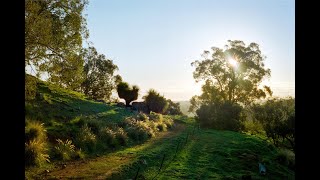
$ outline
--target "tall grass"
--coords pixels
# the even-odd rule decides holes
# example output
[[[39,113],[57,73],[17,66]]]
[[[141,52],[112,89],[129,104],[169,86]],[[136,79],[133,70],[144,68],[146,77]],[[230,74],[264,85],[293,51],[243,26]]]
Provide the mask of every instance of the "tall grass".
[[[26,120],[25,135],[25,164],[27,167],[32,166],[42,166],[45,162],[50,162],[49,158],[50,158],[47,152],[48,150],[46,138],[46,130],[43,125],[44,124],[37,121]]]

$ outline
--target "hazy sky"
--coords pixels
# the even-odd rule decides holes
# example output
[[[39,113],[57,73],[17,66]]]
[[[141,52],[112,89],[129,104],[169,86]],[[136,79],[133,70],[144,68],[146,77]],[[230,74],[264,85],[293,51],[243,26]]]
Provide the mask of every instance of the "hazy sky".
[[[267,56],[265,65],[271,69],[271,78],[269,83],[276,96],[294,95],[295,82],[295,5],[293,0],[90,0],[86,11],[90,35],[89,39],[97,49],[99,53],[103,53],[119,67],[118,73],[122,76],[124,81],[140,86],[141,92],[140,99],[148,89],[153,88],[166,97],[175,100],[189,100],[193,95],[200,94],[201,84],[195,83],[192,73],[194,69],[190,63],[200,58],[201,53],[205,50],[209,50],[213,46],[222,48],[229,40],[242,40],[247,44],[254,42],[259,43],[262,53]]]

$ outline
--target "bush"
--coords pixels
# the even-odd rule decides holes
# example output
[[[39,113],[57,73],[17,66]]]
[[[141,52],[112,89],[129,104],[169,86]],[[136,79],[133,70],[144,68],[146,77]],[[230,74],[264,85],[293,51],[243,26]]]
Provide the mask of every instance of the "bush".
[[[295,151],[295,99],[290,97],[285,99],[270,99],[263,104],[254,104],[250,107],[253,113],[253,117],[262,124],[268,138],[271,138],[274,145],[291,149]]]
[[[67,161],[73,159],[75,159],[76,155],[75,147],[72,143],[72,141],[67,139],[65,142],[60,139],[58,139],[56,140],[58,144],[54,147],[54,157],[58,159],[59,160]]]
[[[202,127],[215,128],[213,129],[223,130],[240,131],[238,130],[242,129],[241,124],[242,116],[241,111],[242,113],[242,108],[241,106],[237,104],[232,104],[227,102],[225,103],[218,103],[206,105],[201,105],[201,107],[195,112],[197,113],[196,120],[199,122]]]
[[[47,146],[46,130],[43,125],[45,124],[35,121],[30,121],[26,120],[25,135],[26,139],[25,146],[25,165],[28,166],[41,166],[46,162],[50,162],[49,158],[50,158],[46,151],[48,151]]]
[[[291,151],[287,149],[280,149],[278,152],[277,157],[276,155],[276,160],[281,164],[286,166],[294,170],[295,168],[295,154]]]

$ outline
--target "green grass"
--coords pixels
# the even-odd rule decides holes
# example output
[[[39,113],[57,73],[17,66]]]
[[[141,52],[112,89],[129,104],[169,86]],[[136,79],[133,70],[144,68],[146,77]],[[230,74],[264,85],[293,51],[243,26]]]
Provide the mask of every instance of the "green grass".
[[[54,121],[64,123],[69,121],[77,117],[85,117],[89,119],[96,119],[104,121],[111,121],[115,122],[120,121],[133,114],[131,112],[119,107],[115,106],[115,104],[111,104],[107,105],[100,102],[96,102],[85,97],[85,95],[80,93],[60,88],[56,86],[43,82],[39,82],[38,85],[37,93],[40,94],[35,100],[31,101],[26,101],[26,117],[32,119],[40,119],[49,125]]]
[[[26,168],[26,176],[30,179],[44,176],[45,169],[50,171],[45,178],[61,178],[108,179],[134,179],[139,167],[138,179],[240,179],[244,175],[251,175],[252,179],[294,179],[295,175],[294,171],[288,167],[293,167],[291,153],[281,152],[264,139],[236,132],[199,129],[193,117],[183,116],[169,116],[163,115],[163,118],[172,118],[175,122],[171,131],[161,132],[155,137],[143,142],[129,142],[127,146],[120,146],[115,149],[109,149],[99,148],[90,155],[81,160],[74,160],[67,162],[67,167],[63,169],[60,162],[52,162],[41,167]],[[90,125],[93,133],[96,127],[102,128],[109,124],[122,122],[125,118],[135,115],[131,111],[118,107],[113,104],[105,104],[88,99],[83,94],[61,88],[39,81],[36,99],[26,101],[26,119],[41,121],[46,129],[49,143],[55,143],[57,138],[73,140],[85,123]],[[267,175],[263,176],[258,173],[258,162],[265,163],[267,170]],[[159,169],[164,156],[165,156],[161,171]],[[99,153],[99,157],[94,156]]]
[[[192,135],[193,130],[193,126],[189,126],[185,130],[178,135],[169,139],[164,139],[151,147],[139,151],[140,156],[137,160],[128,165],[124,166],[120,171],[113,176],[115,179],[134,178],[140,165],[140,169],[138,175],[140,179],[229,179],[241,179],[243,175],[251,175],[252,179],[294,179],[295,175],[294,171],[284,164],[277,161],[278,149],[258,138],[244,134],[229,131],[201,130],[195,129],[194,135]],[[258,162],[262,162],[267,167],[267,175],[265,176],[258,174]],[[160,172],[159,171],[162,159],[165,153],[165,159]],[[141,160],[145,160],[147,165],[139,163]],[[187,143],[186,143],[187,134],[189,134]],[[178,148],[178,154],[175,153]]]

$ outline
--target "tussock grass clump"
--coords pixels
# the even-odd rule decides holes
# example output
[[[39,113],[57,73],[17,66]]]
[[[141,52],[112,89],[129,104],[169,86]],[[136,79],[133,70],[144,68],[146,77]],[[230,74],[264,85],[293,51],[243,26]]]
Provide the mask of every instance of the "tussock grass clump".
[[[115,147],[117,143],[116,138],[116,132],[114,132],[111,128],[107,127],[105,127],[101,129],[99,135],[100,140],[102,143],[103,144],[109,147]]]
[[[36,140],[32,140],[26,143],[25,144],[25,166],[29,167],[30,166],[42,166],[44,163],[49,162],[50,162],[49,156],[47,153],[47,143],[43,141]]]
[[[170,129],[171,128],[172,128],[174,123],[172,119],[169,117],[165,117],[164,119],[163,117],[163,122],[166,126],[166,127]]]
[[[50,162],[49,158],[50,158],[47,152],[48,151],[46,137],[46,129],[44,128],[44,124],[37,121],[30,121],[26,120],[25,135],[26,139],[25,146],[25,164],[27,167],[30,166],[41,166],[46,162]]]
[[[160,131],[167,131],[167,127],[166,124],[162,123],[158,123],[157,127],[159,130]]]
[[[158,122],[162,122],[163,120],[163,115],[158,113],[153,112],[151,111],[149,115],[149,119],[152,121]]]
[[[119,127],[117,128],[116,129],[115,134],[117,142],[119,143],[119,145],[123,146],[127,145],[128,141],[127,131],[126,133],[123,128]]]
[[[54,147],[54,157],[59,160],[66,161],[73,159],[76,159],[76,151],[75,147],[72,143],[72,141],[67,139],[65,142],[63,140],[59,139],[56,140],[58,144]]]
[[[85,124],[80,130],[77,137],[76,138],[76,145],[82,149],[86,150],[85,151],[90,153],[95,151],[96,145],[96,135],[92,132],[90,126],[89,128],[87,124]]]
[[[132,140],[137,141],[143,141],[151,137],[154,137],[155,135],[155,130],[156,128],[151,127],[156,125],[154,124],[157,124],[153,121],[149,121],[148,119],[145,119],[145,121],[141,121],[137,120],[134,118],[127,118],[125,121],[127,125],[125,129],[128,133],[128,135]]]

